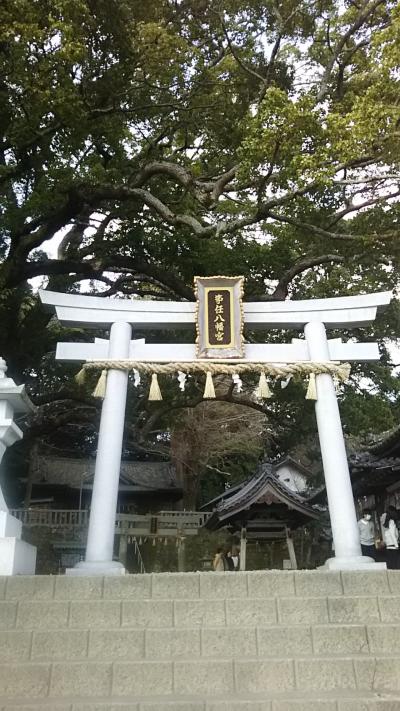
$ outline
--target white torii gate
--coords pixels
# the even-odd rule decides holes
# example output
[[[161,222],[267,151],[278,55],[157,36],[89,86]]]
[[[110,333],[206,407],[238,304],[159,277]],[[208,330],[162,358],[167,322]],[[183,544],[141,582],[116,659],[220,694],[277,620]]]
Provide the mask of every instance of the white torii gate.
[[[196,303],[115,299],[58,293],[41,290],[40,295],[43,304],[55,310],[59,321],[67,325],[89,328],[110,328],[109,340],[95,339],[94,343],[58,343],[56,358],[63,361],[83,362],[88,360],[127,359],[136,361],[185,363],[197,360],[195,344],[146,344],[144,340],[132,340],[132,327],[139,329],[194,328]],[[293,363],[301,361],[374,361],[379,359],[378,345],[373,343],[344,343],[339,339],[328,340],[325,328],[350,328],[369,324],[375,319],[377,310],[391,302],[391,291],[367,295],[299,301],[243,303],[244,323],[252,329],[304,329],[305,339],[293,339],[292,344],[246,344],[244,362]],[[110,368],[108,372],[106,391],[102,409],[85,561],[66,572],[71,574],[90,575],[94,574],[111,575],[125,574],[124,566],[113,560],[114,535],[128,378],[128,372]],[[335,552],[335,557],[326,561],[325,568],[332,570],[366,570],[384,566],[362,556],[344,440],[334,383],[331,374],[316,374],[317,399],[315,407]]]

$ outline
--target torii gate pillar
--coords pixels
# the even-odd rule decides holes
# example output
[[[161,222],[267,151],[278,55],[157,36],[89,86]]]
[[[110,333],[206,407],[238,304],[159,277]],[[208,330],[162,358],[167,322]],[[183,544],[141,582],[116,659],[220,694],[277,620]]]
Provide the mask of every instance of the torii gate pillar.
[[[333,539],[335,548],[335,557],[326,560],[324,567],[331,570],[364,569],[371,564],[374,570],[387,565],[375,563],[373,559],[362,555],[359,533],[343,434],[338,404],[332,376],[328,374],[320,374],[316,376],[317,398],[315,405],[315,409],[326,487]],[[310,359],[317,361],[328,361],[330,356],[324,323],[318,322],[311,322],[306,325],[304,330],[308,346]]]
[[[125,575],[125,569],[122,563],[113,560],[115,525],[125,417],[128,377],[128,371],[109,370],[107,380],[106,392],[102,408],[90,516],[85,560],[65,572],[70,575]],[[108,357],[116,359],[128,358],[131,338],[131,327],[129,323],[118,322],[111,325]]]

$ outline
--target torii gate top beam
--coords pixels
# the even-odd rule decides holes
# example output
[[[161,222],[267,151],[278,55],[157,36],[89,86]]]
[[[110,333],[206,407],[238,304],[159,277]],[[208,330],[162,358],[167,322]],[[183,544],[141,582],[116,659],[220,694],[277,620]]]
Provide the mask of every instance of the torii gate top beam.
[[[56,311],[59,321],[67,325],[75,326],[79,325],[89,328],[109,327],[113,323],[123,321],[141,329],[188,328],[194,327],[196,306],[195,302],[184,302],[117,299],[67,294],[42,290],[38,291],[43,304]],[[243,304],[245,324],[252,328],[273,328],[302,329],[306,323],[315,321],[322,322],[329,328],[343,327],[347,328],[372,322],[376,316],[377,310],[387,305],[392,297],[392,292],[380,292],[366,295],[299,301],[265,302],[247,302]]]

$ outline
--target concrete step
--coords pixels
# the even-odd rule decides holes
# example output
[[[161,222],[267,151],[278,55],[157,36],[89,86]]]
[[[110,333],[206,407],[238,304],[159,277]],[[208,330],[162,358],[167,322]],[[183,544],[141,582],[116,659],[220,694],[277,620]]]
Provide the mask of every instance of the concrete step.
[[[296,572],[275,572],[167,574],[101,578],[39,576],[0,578],[0,711],[68,711],[229,711],[400,711],[400,571],[333,573],[300,571]]]
[[[339,698],[328,698],[318,695],[313,698],[296,695],[296,698],[281,698],[268,700],[247,696],[241,700],[237,695],[234,699],[226,699],[216,698],[206,701],[199,699],[164,701],[159,698],[118,701],[105,702],[101,699],[88,701],[75,699],[73,703],[50,700],[40,702],[22,703],[13,702],[4,706],[0,707],[1,711],[399,711],[400,705],[400,696],[372,696],[356,694],[343,696]]]
[[[292,627],[278,626],[250,628],[190,628],[184,629],[168,628],[87,630],[83,629],[27,630],[18,628],[0,631],[0,663],[71,661],[83,660],[116,662],[127,660],[157,661],[191,659],[201,661],[207,660],[256,659],[267,660],[276,658],[285,659],[317,657],[330,658],[354,655],[364,659],[366,655],[390,656],[394,658],[399,655],[400,625],[321,625],[309,626],[298,625]]]

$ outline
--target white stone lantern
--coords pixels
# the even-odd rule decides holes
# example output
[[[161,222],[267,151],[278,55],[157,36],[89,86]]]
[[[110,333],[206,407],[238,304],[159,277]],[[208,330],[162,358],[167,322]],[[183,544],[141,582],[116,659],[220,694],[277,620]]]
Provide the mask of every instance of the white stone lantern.
[[[22,524],[19,520],[10,514],[0,486],[0,575],[34,574],[36,563],[36,548],[21,540]],[[26,393],[23,385],[17,386],[13,380],[6,376],[7,365],[3,358],[0,358],[0,463],[7,448],[23,438],[23,433],[14,420],[15,415],[32,413],[35,408]]]

